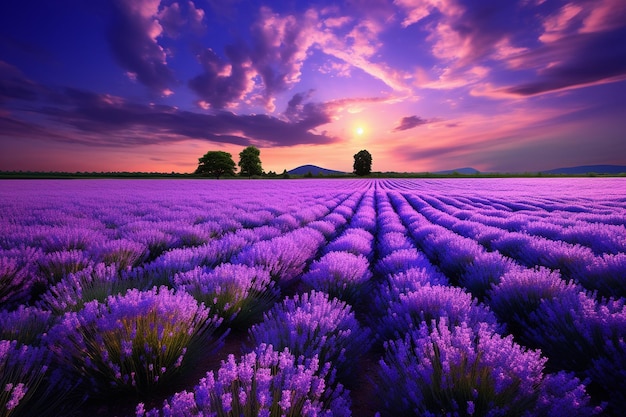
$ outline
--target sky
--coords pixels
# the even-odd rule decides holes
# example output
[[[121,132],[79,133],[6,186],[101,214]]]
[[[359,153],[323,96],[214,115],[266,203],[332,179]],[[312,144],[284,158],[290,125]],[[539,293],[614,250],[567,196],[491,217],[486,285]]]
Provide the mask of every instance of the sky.
[[[483,172],[531,172],[571,166],[605,164],[626,165],[626,0],[365,0],[335,1],[177,0],[31,0],[0,2],[0,170],[87,172],[139,171],[144,172],[193,172],[202,154],[215,149],[231,153],[236,163],[245,146],[258,146],[264,171],[282,172],[307,163],[351,173],[355,154],[365,148],[373,157],[373,171],[422,172],[472,167]]]

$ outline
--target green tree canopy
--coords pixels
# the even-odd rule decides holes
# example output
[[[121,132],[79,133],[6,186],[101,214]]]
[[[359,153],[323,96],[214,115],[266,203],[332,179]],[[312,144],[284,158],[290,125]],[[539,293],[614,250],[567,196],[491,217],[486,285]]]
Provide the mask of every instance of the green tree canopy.
[[[230,153],[222,151],[209,151],[199,159],[199,165],[194,173],[209,176],[215,176],[218,180],[221,175],[235,175],[236,166]]]
[[[370,174],[371,170],[372,162],[372,157],[370,153],[366,150],[362,150],[354,155],[354,163],[353,168],[356,175],[362,176]]]
[[[262,175],[263,173],[260,157],[260,150],[253,146],[248,146],[239,154],[240,160],[238,164],[241,169],[241,175],[246,175],[250,177],[254,175]]]

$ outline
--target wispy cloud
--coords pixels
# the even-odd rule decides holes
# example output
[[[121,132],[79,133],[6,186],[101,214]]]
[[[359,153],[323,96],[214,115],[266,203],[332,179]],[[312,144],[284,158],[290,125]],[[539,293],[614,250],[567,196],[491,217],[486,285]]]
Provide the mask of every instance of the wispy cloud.
[[[415,116],[409,116],[403,117],[398,125],[392,131],[397,132],[412,129],[416,127],[430,123],[431,122],[418,116],[414,115]]]
[[[54,122],[45,126],[31,120],[27,124],[17,116],[9,114],[0,121],[4,133],[10,132],[16,137],[28,137],[108,147],[128,147],[193,140],[205,140],[217,143],[227,143],[239,145],[288,146],[307,144],[331,144],[339,139],[312,131],[331,121],[324,104],[306,104],[299,112],[298,117],[290,121],[263,114],[237,114],[225,111],[209,114],[181,110],[170,106],[137,103],[118,97],[69,88],[57,92],[48,91],[45,95],[37,94],[38,86],[34,85],[19,93],[19,98],[27,98],[31,101],[29,114],[38,115],[37,119],[45,118]]]

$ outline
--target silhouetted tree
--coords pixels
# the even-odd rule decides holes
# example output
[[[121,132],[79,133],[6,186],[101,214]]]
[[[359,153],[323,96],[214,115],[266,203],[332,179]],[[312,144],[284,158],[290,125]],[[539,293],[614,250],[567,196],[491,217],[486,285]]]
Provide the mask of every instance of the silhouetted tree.
[[[354,163],[353,168],[356,175],[362,176],[370,174],[371,170],[372,162],[372,157],[370,153],[366,150],[362,150],[354,155]]]
[[[285,179],[289,179],[290,177],[290,176],[286,169],[284,169],[283,173],[281,175],[282,178]]]
[[[260,154],[260,150],[253,146],[248,146],[239,154],[240,160],[238,164],[241,169],[240,174],[242,175],[246,175],[250,177],[254,175],[261,175],[263,172],[261,165]]]
[[[231,154],[223,151],[209,151],[199,159],[199,165],[195,172],[197,174],[208,176],[215,176],[218,180],[221,175],[235,175],[236,166]]]

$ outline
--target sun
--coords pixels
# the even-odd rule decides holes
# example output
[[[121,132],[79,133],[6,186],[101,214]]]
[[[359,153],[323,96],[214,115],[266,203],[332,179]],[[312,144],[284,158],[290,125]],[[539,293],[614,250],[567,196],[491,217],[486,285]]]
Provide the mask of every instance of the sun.
[[[362,136],[364,133],[364,128],[360,126],[358,126],[355,130],[356,135],[358,136]]]

